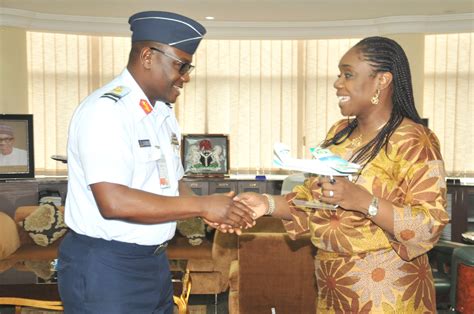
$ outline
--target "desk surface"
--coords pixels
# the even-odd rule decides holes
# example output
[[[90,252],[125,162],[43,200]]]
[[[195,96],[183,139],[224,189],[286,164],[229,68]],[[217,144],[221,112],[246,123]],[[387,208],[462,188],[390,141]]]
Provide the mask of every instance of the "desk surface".
[[[37,260],[35,261],[18,261],[9,268],[0,273],[0,297],[10,297],[32,299],[55,301],[60,301],[57,283],[57,274],[52,263],[53,260]],[[183,260],[170,260],[170,267],[172,272],[174,295],[181,295],[183,287],[183,277],[186,271],[187,265],[187,261]]]
[[[56,272],[52,269],[51,260],[46,260],[42,261],[18,261],[8,269],[0,273],[0,297],[17,297],[44,300],[59,300],[59,295],[56,282],[57,281]]]

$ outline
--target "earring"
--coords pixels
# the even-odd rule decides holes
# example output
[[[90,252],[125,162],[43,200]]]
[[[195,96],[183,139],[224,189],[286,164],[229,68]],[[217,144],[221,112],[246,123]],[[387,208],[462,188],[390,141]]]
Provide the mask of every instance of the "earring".
[[[378,89],[377,88],[376,93],[371,99],[371,103],[375,105],[378,105],[379,103],[379,101],[380,89]]]

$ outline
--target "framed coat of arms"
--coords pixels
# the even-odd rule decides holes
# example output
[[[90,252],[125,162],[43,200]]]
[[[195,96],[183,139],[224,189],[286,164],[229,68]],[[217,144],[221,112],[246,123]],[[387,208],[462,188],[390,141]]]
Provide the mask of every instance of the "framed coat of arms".
[[[219,134],[189,134],[183,135],[182,142],[182,158],[184,170],[186,176],[226,176],[229,172],[229,144],[227,135]]]

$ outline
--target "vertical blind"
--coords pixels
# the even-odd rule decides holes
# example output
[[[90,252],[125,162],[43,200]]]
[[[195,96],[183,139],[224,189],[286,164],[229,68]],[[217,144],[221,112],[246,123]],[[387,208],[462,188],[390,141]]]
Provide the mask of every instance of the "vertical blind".
[[[179,99],[176,107],[177,115],[184,133],[224,133],[229,135],[231,170],[237,173],[260,172],[272,172],[273,144],[278,141],[289,145],[296,156],[309,158],[309,147],[319,144],[323,139],[330,125],[341,117],[333,84],[339,72],[338,63],[343,54],[360,39],[339,39],[332,40],[206,40],[201,44],[195,57],[196,69],[191,82],[186,85],[184,95]]]
[[[337,67],[340,57],[360,39],[331,39],[327,40],[203,40],[194,57],[195,70],[174,107],[183,132],[187,134],[228,134],[230,142],[230,168],[232,173],[271,173],[279,170],[272,167],[272,147],[274,142],[280,141],[290,146],[295,157],[309,158],[309,148],[320,143],[331,125],[341,117],[333,84],[339,71]],[[129,37],[105,37],[35,32],[28,32],[29,110],[34,114],[35,134],[35,163],[39,172],[66,170],[64,165],[50,159],[50,155],[66,153],[67,129],[73,110],[90,92],[106,83],[122,71],[127,62],[130,45]],[[425,41],[425,62],[424,103],[421,115],[430,119],[430,126],[440,138],[447,171],[455,175],[474,174],[474,133],[468,127],[474,119],[473,96],[474,55],[473,34],[427,35]]]
[[[463,33],[459,34],[438,34],[425,36],[425,66],[423,116],[429,118],[429,126],[436,133],[440,140],[444,160],[449,176],[474,176],[474,134],[472,127],[474,120],[474,33]]]
[[[323,138],[329,125],[341,117],[332,85],[338,72],[337,63],[342,55],[357,39],[332,40],[203,40],[194,58],[196,69],[192,74],[191,82],[185,85],[184,91],[174,107],[183,132],[190,134],[228,134],[230,142],[230,168],[233,173],[263,172],[268,173],[277,170],[272,168],[272,143],[279,141],[289,145],[297,157],[307,156],[305,147],[318,144]],[[89,93],[107,82],[122,71],[126,64],[130,47],[130,39],[125,37],[105,37],[35,32],[28,32],[29,108],[35,119],[35,159],[37,170],[43,172],[65,170],[65,166],[50,159],[50,155],[66,153],[68,123],[75,108]]]
[[[184,133],[223,133],[229,135],[230,161],[232,171],[239,173],[270,170],[272,166],[272,147],[274,141],[283,141],[293,146],[296,142],[298,134],[294,131],[298,123],[297,117],[298,103],[297,93],[298,79],[298,45],[297,41],[217,40],[209,40],[202,43],[195,58],[196,70],[190,83],[186,85],[184,94],[176,106],[177,116]]]

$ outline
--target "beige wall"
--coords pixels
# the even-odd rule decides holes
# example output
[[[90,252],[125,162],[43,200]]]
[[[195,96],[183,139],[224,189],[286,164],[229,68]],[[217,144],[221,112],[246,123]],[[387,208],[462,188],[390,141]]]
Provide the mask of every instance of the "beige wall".
[[[0,27],[0,62],[1,66],[0,75],[0,113],[19,114],[23,114],[28,113],[28,91],[26,49],[26,31],[18,28],[4,27]]]
[[[2,27],[0,30],[0,62],[1,66],[0,75],[0,113],[28,113],[28,90],[27,73],[26,50],[26,31],[18,28]],[[424,59],[424,34],[393,34],[387,36],[397,41],[403,48],[407,54],[410,63],[414,90],[415,103],[420,114],[422,109],[423,99]]]

